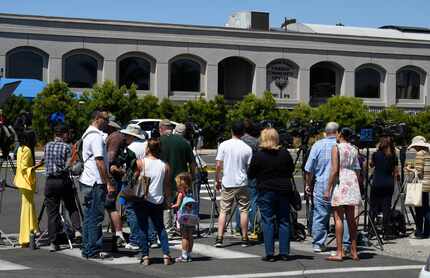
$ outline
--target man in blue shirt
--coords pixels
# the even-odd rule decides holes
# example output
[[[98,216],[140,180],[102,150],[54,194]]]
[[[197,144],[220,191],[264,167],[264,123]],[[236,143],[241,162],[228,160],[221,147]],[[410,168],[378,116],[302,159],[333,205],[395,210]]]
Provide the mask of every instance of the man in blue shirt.
[[[312,227],[313,243],[313,248],[314,252],[321,252],[325,251],[325,243],[328,233],[331,210],[331,203],[324,200],[323,196],[328,186],[328,181],[331,169],[331,154],[333,146],[336,144],[336,135],[339,128],[338,124],[334,122],[329,122],[325,129],[326,137],[318,141],[313,145],[305,166],[306,175],[305,182],[305,190],[308,195],[312,194],[314,203]],[[348,228],[345,227],[344,232],[344,245],[347,250],[348,242],[349,237]],[[315,184],[311,184],[314,177]]]

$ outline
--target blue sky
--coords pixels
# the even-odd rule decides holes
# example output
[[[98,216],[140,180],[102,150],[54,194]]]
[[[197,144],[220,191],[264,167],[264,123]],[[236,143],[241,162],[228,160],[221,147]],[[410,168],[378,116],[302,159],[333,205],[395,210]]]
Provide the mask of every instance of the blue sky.
[[[426,27],[430,27],[430,0],[300,0],[294,1],[286,0],[139,0],[0,0],[0,12],[7,13],[30,14],[77,17],[115,19],[173,23],[223,26],[231,13],[235,11],[250,10],[267,11],[271,13],[271,27],[279,27],[284,17],[293,17],[304,23],[335,24],[340,22],[348,26],[359,26],[378,27],[384,25],[402,25]]]

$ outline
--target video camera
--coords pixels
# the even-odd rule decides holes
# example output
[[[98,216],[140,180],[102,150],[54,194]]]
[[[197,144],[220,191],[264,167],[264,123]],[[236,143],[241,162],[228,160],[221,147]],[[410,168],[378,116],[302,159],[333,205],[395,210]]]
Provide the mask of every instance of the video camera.
[[[392,121],[385,121],[382,119],[376,119],[374,123],[369,126],[365,128],[360,129],[359,136],[359,140],[361,145],[368,146],[374,146],[377,142],[378,138],[386,136],[393,138],[394,142],[398,145],[404,145],[407,139],[408,129],[406,123],[396,123]]]
[[[318,121],[310,120],[309,122],[305,122],[295,119],[291,121],[287,127],[288,134],[289,133],[290,133],[292,137],[300,138],[301,144],[308,144],[310,138],[317,135],[323,130],[324,126],[324,125],[323,121]]]

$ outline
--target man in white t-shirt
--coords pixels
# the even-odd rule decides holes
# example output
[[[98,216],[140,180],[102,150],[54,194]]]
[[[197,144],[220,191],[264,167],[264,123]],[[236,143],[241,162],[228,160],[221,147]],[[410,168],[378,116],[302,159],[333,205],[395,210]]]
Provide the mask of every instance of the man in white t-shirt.
[[[79,180],[80,184],[80,188],[84,198],[83,202],[84,208],[82,256],[86,258],[99,259],[104,259],[108,257],[108,254],[102,252],[103,235],[102,228],[104,217],[106,194],[115,192],[115,188],[110,179],[108,173],[108,162],[107,153],[103,130],[105,130],[109,120],[107,111],[95,111],[92,115],[92,123],[83,134],[82,155],[84,163],[84,169]]]
[[[237,201],[241,214],[242,247],[248,246],[248,221],[249,199],[247,170],[252,158],[252,149],[244,142],[240,139],[244,133],[244,126],[242,122],[235,122],[232,127],[232,138],[221,143],[218,149],[216,160],[216,187],[219,192],[222,188],[221,194],[220,213],[218,221],[218,235],[215,244],[216,247],[222,247],[223,238],[226,219],[226,215],[230,214],[235,200]],[[221,170],[224,172],[221,181]]]

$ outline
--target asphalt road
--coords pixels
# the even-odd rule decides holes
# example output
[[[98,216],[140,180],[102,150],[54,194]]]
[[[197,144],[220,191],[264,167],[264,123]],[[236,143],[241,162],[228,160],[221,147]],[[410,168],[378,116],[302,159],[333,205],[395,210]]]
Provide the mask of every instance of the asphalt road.
[[[162,266],[161,261],[162,254],[159,249],[151,249],[151,256],[156,260],[148,268],[138,264],[135,257],[136,253],[122,249],[114,255],[115,259],[110,261],[91,261],[83,259],[79,256],[80,252],[78,248],[71,250],[66,249],[56,253],[50,253],[44,248],[37,250],[19,249],[0,246],[0,277],[41,277],[45,278],[56,277],[101,277],[105,278],[116,277],[236,277],[375,277],[417,277],[422,263],[411,260],[399,259],[383,255],[373,249],[361,249],[361,261],[357,262],[347,260],[342,263],[335,263],[324,261],[327,254],[315,254],[302,248],[305,243],[292,242],[291,260],[286,262],[264,263],[260,259],[264,252],[264,247],[260,242],[247,248],[240,247],[239,239],[227,232],[225,242],[226,247],[221,249],[211,247],[214,241],[213,234],[196,240],[194,251],[194,261],[190,264],[175,264],[171,266]],[[0,219],[0,229],[9,234],[16,234],[19,229],[19,223],[20,199],[17,191],[7,188],[2,197]],[[208,228],[210,220],[210,206],[209,195],[205,186],[201,189],[202,211],[201,229]],[[35,197],[36,207],[39,213],[43,201],[44,179],[43,173],[38,172],[38,193]],[[171,255],[175,257],[180,254],[179,240],[170,241],[171,249]],[[303,180],[296,178],[299,190],[303,193]],[[46,217],[42,217],[41,230],[46,228]],[[207,156],[203,158],[209,163],[213,163],[213,156]],[[209,188],[213,189],[213,174],[211,174]],[[107,247],[109,244],[109,234],[107,233]],[[4,168],[0,175],[4,177]],[[299,217],[304,217],[303,210]]]

